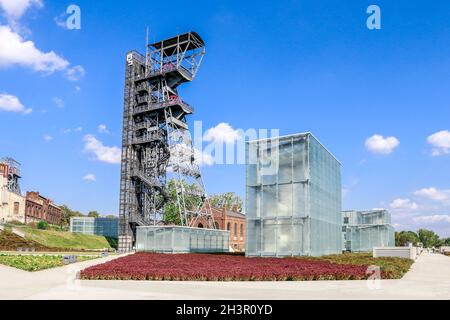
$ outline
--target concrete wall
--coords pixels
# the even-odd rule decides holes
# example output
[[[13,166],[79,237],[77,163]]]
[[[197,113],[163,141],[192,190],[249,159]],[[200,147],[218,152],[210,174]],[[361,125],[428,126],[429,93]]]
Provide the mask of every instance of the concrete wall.
[[[25,222],[25,198],[22,196],[11,192],[6,189],[7,188],[2,186],[0,189],[0,222],[4,222],[19,221],[23,223]]]
[[[408,258],[414,260],[421,254],[422,250],[421,248],[415,247],[374,247],[373,250],[373,256],[374,258],[383,257],[391,257]]]

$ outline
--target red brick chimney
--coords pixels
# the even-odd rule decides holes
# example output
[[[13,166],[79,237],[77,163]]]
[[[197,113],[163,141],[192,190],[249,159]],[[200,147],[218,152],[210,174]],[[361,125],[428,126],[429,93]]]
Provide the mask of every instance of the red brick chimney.
[[[222,212],[224,219],[227,215],[227,206],[228,205],[224,204],[222,210]]]

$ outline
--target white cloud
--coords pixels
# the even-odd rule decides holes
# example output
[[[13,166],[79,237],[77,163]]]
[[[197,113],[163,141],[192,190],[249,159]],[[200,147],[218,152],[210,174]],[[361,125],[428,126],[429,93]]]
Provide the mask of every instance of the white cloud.
[[[346,197],[350,192],[350,189],[348,188],[342,188],[341,193],[342,193],[342,197]]]
[[[85,74],[86,73],[84,68],[82,66],[78,65],[68,69],[67,70],[65,75],[68,80],[73,81],[79,81]]]
[[[207,130],[204,136],[204,140],[207,141],[222,143],[224,142],[227,144],[231,144],[240,139],[240,136],[238,130],[233,129],[228,123],[221,123],[214,127]]]
[[[396,137],[384,137],[380,135],[376,134],[366,140],[365,145],[368,151],[375,154],[390,154],[399,146],[400,142]]]
[[[414,222],[421,223],[449,223],[450,225],[450,215],[433,215],[429,216],[422,216],[413,218]]]
[[[427,140],[428,143],[433,146],[432,153],[433,156],[439,156],[443,155],[450,154],[450,131],[446,130],[444,130],[433,134],[428,137]]]
[[[78,133],[82,131],[84,129],[81,127],[76,127],[78,128],[70,129],[65,129],[64,128],[63,133],[66,134],[74,132],[72,133]]]
[[[120,148],[115,146],[111,147],[106,146],[92,135],[86,135],[84,138],[85,144],[84,148],[85,152],[92,154],[95,158],[95,160],[111,164],[120,164],[121,160],[121,152]]]
[[[81,91],[81,87],[79,86],[75,86],[75,90],[77,91]]]
[[[440,190],[434,187],[429,187],[431,188],[424,188],[420,190],[414,192],[415,195],[418,196],[430,199],[436,201],[445,201],[450,199],[450,190]]]
[[[211,155],[201,151],[195,148],[194,151],[194,155],[195,159],[199,166],[210,166],[214,165],[214,159]]]
[[[43,2],[40,0],[0,0],[0,6],[3,10],[5,15],[10,22],[11,23],[21,18],[28,8],[35,6],[39,8],[43,6]]]
[[[28,114],[32,112],[32,108],[26,108],[20,101],[17,97],[12,95],[6,94],[0,94],[0,111],[13,112]]]
[[[181,167],[191,167],[191,160],[192,150],[191,146],[184,144],[176,144],[170,148],[171,157],[170,161],[170,165],[176,164]],[[201,151],[194,147],[194,155],[195,163],[200,166],[210,166],[214,165],[214,158],[210,154]]]
[[[69,66],[69,62],[52,51],[45,53],[36,48],[34,42],[24,40],[20,35],[16,33],[8,26],[0,26],[0,67],[7,67],[17,65],[30,68],[35,71],[49,73],[53,73],[56,71],[66,70]]]
[[[88,174],[84,176],[83,179],[83,180],[91,182],[95,182],[96,180],[96,176],[93,174]]]
[[[52,99],[54,104],[59,108],[63,108],[64,106],[64,102],[61,98],[57,97],[55,97]]]
[[[416,210],[418,207],[417,203],[413,202],[409,199],[398,198],[391,202],[390,206],[392,209],[405,210]]]
[[[45,135],[43,136],[45,137],[43,137],[46,142],[49,142],[53,140],[53,137],[47,134]]]
[[[106,125],[102,124],[100,124],[97,129],[99,133],[109,134],[109,130],[108,130]]]
[[[54,18],[54,21],[57,26],[63,28],[63,29],[67,29],[67,20],[66,13],[61,14],[61,15]]]

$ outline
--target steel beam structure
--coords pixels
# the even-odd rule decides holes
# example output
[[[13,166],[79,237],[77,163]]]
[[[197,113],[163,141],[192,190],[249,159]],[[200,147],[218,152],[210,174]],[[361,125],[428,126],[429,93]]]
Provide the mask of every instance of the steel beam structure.
[[[20,163],[13,159],[9,157],[5,157],[5,158],[0,159],[0,163],[1,163],[5,164],[8,168],[7,187],[7,189],[11,192],[21,195],[21,190],[19,181],[21,177]]]
[[[180,216],[181,226],[193,226],[199,218],[207,222],[207,228],[214,229],[214,223],[209,204],[205,205],[208,200],[187,124],[186,117],[194,112],[192,107],[180,98],[178,91],[179,86],[194,79],[201,64],[205,51],[205,45],[198,33],[190,32],[148,45],[146,56],[134,51],[127,53],[126,66],[121,169],[119,251],[132,251],[136,235],[136,227],[164,225],[165,206],[169,202],[176,203]],[[175,195],[167,189],[169,180],[174,182]]]

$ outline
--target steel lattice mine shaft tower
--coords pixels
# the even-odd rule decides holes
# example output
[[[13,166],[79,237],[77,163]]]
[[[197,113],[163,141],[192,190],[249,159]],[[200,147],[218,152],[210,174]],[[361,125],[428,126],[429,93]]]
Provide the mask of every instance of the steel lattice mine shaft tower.
[[[156,226],[165,224],[165,209],[169,202],[179,215],[179,225],[191,227],[200,219],[206,224],[206,228],[215,228],[209,205],[205,205],[207,197],[186,120],[187,116],[193,113],[193,108],[181,99],[177,88],[182,84],[193,80],[201,64],[205,51],[205,45],[198,33],[190,32],[147,45],[147,52],[145,56],[135,51],[129,52],[126,57],[125,93],[124,102],[122,153],[121,171],[119,251],[131,251],[135,240],[137,226]]]

